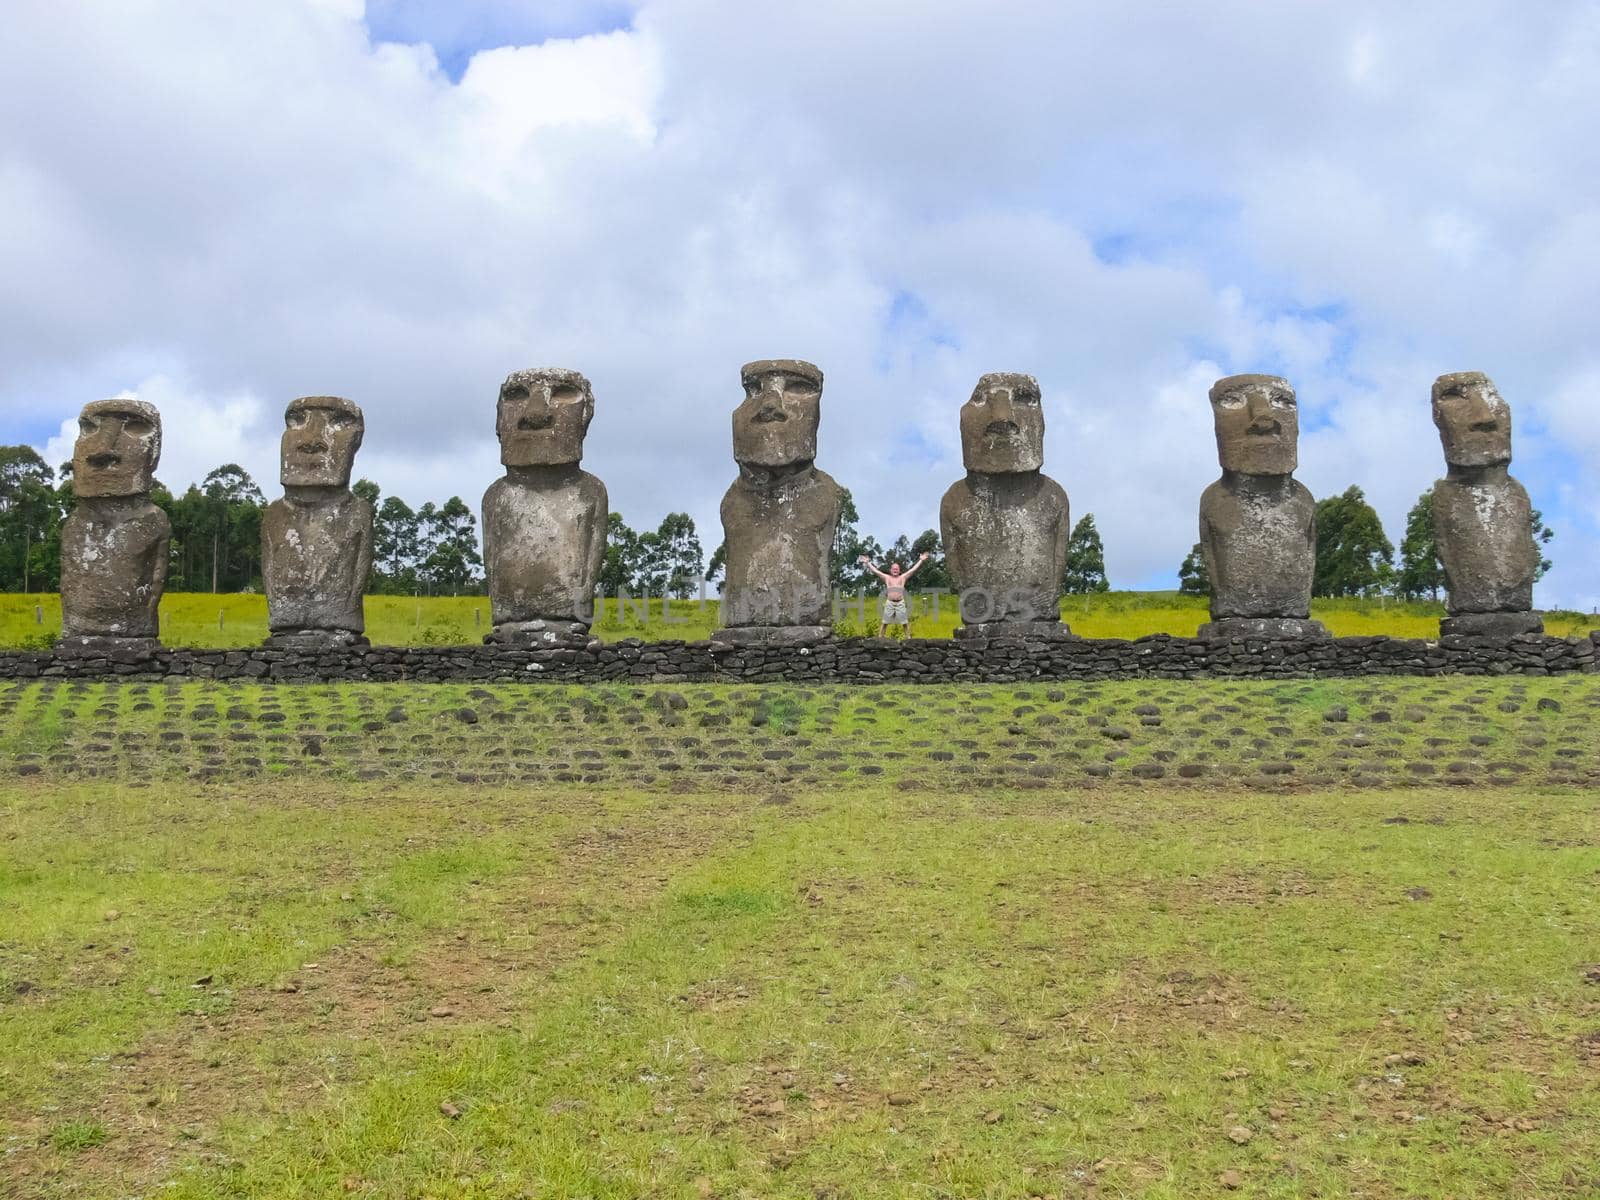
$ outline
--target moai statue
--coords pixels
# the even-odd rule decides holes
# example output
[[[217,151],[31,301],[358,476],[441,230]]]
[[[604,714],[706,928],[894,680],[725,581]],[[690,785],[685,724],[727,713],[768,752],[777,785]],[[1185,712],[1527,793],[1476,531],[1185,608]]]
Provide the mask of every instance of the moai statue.
[[[1541,557],[1532,534],[1532,508],[1526,489],[1507,472],[1512,457],[1510,408],[1488,377],[1475,371],[1441,375],[1432,386],[1432,411],[1443,445],[1448,474],[1434,485],[1432,503],[1436,544],[1446,577],[1449,616],[1441,622],[1441,633],[1500,637],[1543,633],[1542,620],[1532,611],[1532,589]]]
[[[956,637],[1030,636],[1059,639],[1072,636],[1060,617],[1060,593],[1070,531],[1068,495],[1058,483],[1042,473],[1044,421],[1039,385],[1031,375],[993,372],[982,376],[959,416],[966,477],[947,489],[940,506],[941,535],[952,582],[959,595],[963,624]]]
[[[797,360],[763,360],[746,364],[740,371],[746,399],[732,413],[733,447],[740,474],[725,494],[720,510],[727,552],[725,585],[721,605],[723,625],[712,638],[725,643],[811,644],[831,636],[830,554],[841,511],[842,489],[815,465],[823,375],[815,365]]]
[[[1308,489],[1292,477],[1297,464],[1298,413],[1295,393],[1284,378],[1262,375],[1239,375],[1218,380],[1210,390],[1222,477],[1203,492],[1200,509],[1200,541],[1211,584],[1210,621],[1199,630],[1201,638],[1256,637],[1326,637],[1325,627],[1309,618],[1316,549],[1315,503]]]
[[[577,371],[547,368],[514,372],[501,385],[497,410],[497,431],[506,475],[492,484],[483,497],[483,541],[493,629],[484,639],[489,644],[536,645],[587,642],[594,613],[594,596],[604,556],[608,511],[607,489],[598,478],[580,469],[583,443],[595,409],[590,382]]]
[[[268,506],[262,521],[262,568],[269,615],[269,646],[310,648],[365,645],[363,597],[372,562],[374,513],[370,502],[349,490],[354,459],[365,434],[361,408],[341,397],[317,396],[294,399],[287,407],[281,444],[280,477],[286,495]]]
[[[82,409],[73,460],[73,489],[78,502],[62,528],[61,563],[61,597],[63,620],[63,651],[148,650],[158,646],[158,610],[167,573],[171,527],[167,515],[148,499],[161,449],[161,419],[154,405],[129,398],[92,402]]]

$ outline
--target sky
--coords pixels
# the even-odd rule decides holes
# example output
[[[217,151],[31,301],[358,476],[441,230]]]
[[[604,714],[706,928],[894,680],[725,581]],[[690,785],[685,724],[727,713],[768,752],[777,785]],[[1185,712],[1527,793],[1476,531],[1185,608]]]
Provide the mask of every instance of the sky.
[[[283,407],[299,394],[343,394],[364,408],[368,430],[356,471],[415,506],[457,493],[473,506],[500,471],[493,416],[500,379],[522,367],[574,367],[592,380],[597,408],[583,460],[633,527],[688,510],[709,553],[720,539],[717,504],[734,475],[729,424],[745,360],[804,357],[826,373],[818,464],[854,492],[865,530],[886,539],[936,526],[940,495],[962,473],[957,412],[985,371],[1028,371],[1042,382],[1048,471],[1101,529],[1113,587],[1169,587],[1196,534],[1198,495],[1218,473],[1206,390],[1218,376],[1259,371],[1287,376],[1303,406],[1299,477],[1320,497],[1361,485],[1398,545],[1408,509],[1444,468],[1428,395],[1437,374],[1485,370],[1514,408],[1517,474],[1556,532],[1539,605],[1600,609],[1600,12],[1595,0],[1363,2],[1051,0],[811,0],[799,6],[732,0],[233,0],[222,6],[166,0],[8,0],[0,83],[0,443],[27,442],[63,462],[82,403],[128,393],[157,404],[166,426],[161,479],[177,491],[224,461],[242,463],[273,496]]]

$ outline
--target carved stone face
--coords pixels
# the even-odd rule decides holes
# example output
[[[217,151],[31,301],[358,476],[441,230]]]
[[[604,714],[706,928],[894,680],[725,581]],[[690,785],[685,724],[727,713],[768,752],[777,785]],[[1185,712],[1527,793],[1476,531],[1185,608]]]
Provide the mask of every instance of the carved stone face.
[[[349,486],[355,455],[363,440],[365,420],[358,406],[340,397],[319,396],[298,398],[290,403],[285,414],[286,428],[281,441],[280,478],[284,486],[314,486],[344,488]]]
[[[823,375],[813,364],[797,360],[762,360],[746,364],[740,371],[746,399],[734,410],[732,422],[734,457],[742,466],[779,467],[814,461],[816,456]]]
[[[1474,468],[1508,464],[1512,457],[1512,426],[1510,409],[1489,378],[1477,371],[1441,375],[1432,387],[1432,407],[1434,422],[1439,430],[1447,464]]]
[[[516,371],[502,383],[497,408],[497,433],[501,446],[501,462],[508,467],[518,467],[575,464],[581,461],[584,439],[595,409],[590,382],[578,371],[550,368]]]
[[[142,495],[150,491],[161,451],[161,425],[158,410],[150,403],[129,399],[94,401],[82,408],[73,459],[73,486],[78,497],[109,497]]]
[[[1039,385],[1033,376],[1015,373],[990,373],[981,377],[971,397],[961,410],[960,423],[964,462],[968,470],[993,474],[1030,472],[1042,469],[1044,422]]]
[[[1284,378],[1262,375],[1238,375],[1218,380],[1210,391],[1220,463],[1225,470],[1243,474],[1264,475],[1287,475],[1297,467],[1298,410],[1295,392]]]

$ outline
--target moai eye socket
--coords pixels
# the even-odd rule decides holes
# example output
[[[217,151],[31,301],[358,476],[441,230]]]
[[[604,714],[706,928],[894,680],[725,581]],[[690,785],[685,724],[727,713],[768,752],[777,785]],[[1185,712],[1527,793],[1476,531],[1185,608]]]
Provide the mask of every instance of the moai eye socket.
[[[785,394],[797,398],[807,398],[817,395],[819,390],[816,384],[810,380],[802,377],[791,377],[785,380],[784,389]]]
[[[524,384],[514,384],[503,388],[501,395],[503,400],[514,403],[519,403],[526,400],[529,396],[529,390]]]
[[[1287,410],[1297,408],[1297,400],[1292,394],[1276,390],[1272,395],[1271,402],[1274,407]]]
[[[287,414],[286,423],[289,428],[296,429],[300,429],[304,428],[308,420],[307,413],[302,409],[296,409]]]
[[[153,428],[152,423],[140,415],[128,415],[123,418],[123,427],[125,431],[137,435],[142,436],[150,432]]]
[[[553,403],[569,404],[582,400],[582,390],[572,385],[559,385],[551,391],[551,399]]]
[[[91,435],[97,431],[99,427],[98,423],[95,419],[87,417],[81,417],[79,421],[79,431],[81,436],[86,436]]]
[[[1219,408],[1227,410],[1238,410],[1243,408],[1246,402],[1244,395],[1240,392],[1230,392],[1218,397],[1216,403]]]

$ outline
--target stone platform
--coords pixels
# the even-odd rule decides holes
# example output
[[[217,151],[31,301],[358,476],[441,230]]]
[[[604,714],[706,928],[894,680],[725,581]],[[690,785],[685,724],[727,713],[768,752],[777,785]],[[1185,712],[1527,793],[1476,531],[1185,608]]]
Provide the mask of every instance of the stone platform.
[[[1550,675],[1596,671],[1596,643],[1593,638],[1445,636],[1435,640],[1361,637],[1198,639],[1159,635],[1133,640],[1071,638],[1057,641],[1005,639],[832,639],[813,645],[731,645],[725,642],[623,641],[563,647],[454,646],[438,647],[353,647],[311,651],[270,647],[220,650],[79,647],[70,652],[0,651],[0,680],[128,678],[146,680],[195,678],[315,682],[406,681],[425,682],[508,681],[577,683],[611,681],[712,682],[929,683],[1160,678],[1275,678],[1392,675]]]

